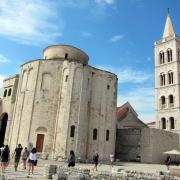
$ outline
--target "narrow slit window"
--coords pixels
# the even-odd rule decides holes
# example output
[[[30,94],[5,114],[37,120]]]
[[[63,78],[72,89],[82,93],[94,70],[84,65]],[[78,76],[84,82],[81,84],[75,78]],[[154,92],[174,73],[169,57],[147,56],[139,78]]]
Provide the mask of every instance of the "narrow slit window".
[[[66,75],[65,78],[65,82],[69,81],[68,80],[68,75]]]
[[[93,140],[97,140],[97,129],[95,129],[97,128],[93,129]]]
[[[106,141],[109,141],[109,130],[106,130]]]
[[[68,53],[65,53],[65,59],[68,59]]]
[[[75,126],[73,124],[71,127],[70,133],[70,137],[74,137],[75,133]]]

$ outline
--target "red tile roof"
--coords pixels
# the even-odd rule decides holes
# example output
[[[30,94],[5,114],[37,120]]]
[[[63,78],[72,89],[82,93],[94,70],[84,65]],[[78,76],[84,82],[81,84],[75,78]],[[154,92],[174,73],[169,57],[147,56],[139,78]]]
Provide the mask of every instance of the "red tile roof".
[[[120,121],[124,119],[127,115],[129,111],[133,112],[137,117],[138,115],[132,107],[129,102],[126,102],[126,103],[119,107],[117,107],[117,120]]]

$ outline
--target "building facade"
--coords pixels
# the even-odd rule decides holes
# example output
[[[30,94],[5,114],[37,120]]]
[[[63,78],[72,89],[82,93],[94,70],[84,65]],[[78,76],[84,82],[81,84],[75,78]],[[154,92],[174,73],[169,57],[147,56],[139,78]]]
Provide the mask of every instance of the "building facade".
[[[1,143],[8,143],[12,149],[19,143],[26,147],[30,142],[36,147],[38,152],[48,154],[56,159],[61,159],[66,158],[69,154],[70,150],[74,150],[77,158],[84,159],[92,159],[92,156],[95,151],[99,152],[100,159],[109,159],[109,154],[114,153],[115,147],[116,123],[117,79],[116,75],[93,67],[88,65],[89,57],[81,50],[69,45],[54,45],[46,48],[42,59],[30,61],[22,65],[20,74],[4,80],[4,96],[2,101],[1,124],[0,134],[2,132]]]
[[[155,77],[156,111],[156,128],[173,131],[174,132],[178,132],[180,129],[180,38],[176,34],[169,15],[168,14],[167,18],[163,35],[162,40],[155,42]]]

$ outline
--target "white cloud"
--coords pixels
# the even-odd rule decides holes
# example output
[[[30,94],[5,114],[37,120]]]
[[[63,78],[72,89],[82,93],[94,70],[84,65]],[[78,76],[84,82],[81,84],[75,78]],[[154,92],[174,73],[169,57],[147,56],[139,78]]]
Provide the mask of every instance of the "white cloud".
[[[108,5],[114,4],[115,1],[113,0],[95,0],[95,3],[100,4],[110,4]]]
[[[58,6],[52,3],[51,1],[44,0],[2,0],[0,6],[0,22],[1,26],[0,31],[0,35],[19,42],[25,44],[29,44],[38,45],[44,43],[50,43],[54,42],[56,38],[62,36],[62,31],[64,27],[64,23],[60,15],[59,11]]]
[[[121,40],[126,36],[124,35],[116,35],[111,38],[111,42],[113,43],[117,42]]]
[[[148,72],[143,71],[139,71],[133,70],[129,68],[125,69],[122,69],[121,72],[119,70],[118,75],[120,83],[125,83],[129,82],[134,83],[141,83],[146,81],[152,78],[152,75],[147,73]]]
[[[128,67],[122,68],[115,68],[111,66],[97,66],[98,68],[106,70],[116,74],[118,77],[118,82],[121,83],[142,83],[149,80],[151,81],[153,78],[153,74],[149,73],[146,71],[141,71],[133,69]]]
[[[120,88],[120,90],[118,96],[118,103],[117,101],[118,106],[120,106],[126,102],[127,102],[128,100],[135,110],[139,115],[139,117],[142,121],[147,122],[154,121],[155,119],[155,110],[154,112],[155,104],[155,93],[153,85],[149,85],[149,84],[153,84],[153,80],[154,78],[153,74],[149,73],[146,71],[142,71],[133,69],[128,67],[124,68],[117,68],[110,66],[97,66],[98,68],[106,70],[116,74],[118,77],[118,81]],[[127,91],[121,91],[121,87],[123,86],[122,90],[126,88],[126,85],[131,85],[129,86],[131,87],[128,86]],[[129,83],[127,84],[124,83]]]
[[[154,121],[155,119],[155,94],[154,87],[148,86],[149,87],[144,87],[134,88],[128,91],[127,93],[118,95],[118,106],[120,106],[126,102],[129,101],[132,106],[139,115],[139,117],[142,121],[147,122]]]
[[[10,62],[10,60],[2,54],[0,54],[0,63],[5,63]]]
[[[93,34],[92,33],[87,31],[83,31],[81,34],[82,37],[87,38],[92,37]]]

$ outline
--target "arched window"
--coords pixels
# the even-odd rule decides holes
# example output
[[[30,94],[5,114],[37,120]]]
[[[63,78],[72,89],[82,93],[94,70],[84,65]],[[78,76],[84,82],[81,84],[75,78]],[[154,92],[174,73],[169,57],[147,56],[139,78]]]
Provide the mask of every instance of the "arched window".
[[[174,118],[172,117],[169,118],[170,124],[170,129],[175,129],[175,125]]]
[[[106,141],[109,141],[109,130],[106,130]]]
[[[75,133],[75,126],[73,124],[71,127],[70,133],[70,137],[74,137]]]
[[[159,54],[159,64],[164,64],[164,52],[162,50]]]
[[[174,105],[174,99],[173,95],[169,95],[169,99],[168,97],[169,101],[169,107],[173,107]]]
[[[161,96],[161,107],[164,108],[165,108],[166,104],[166,101],[165,96]]]
[[[168,72],[168,82],[169,84],[173,84],[173,72]]]
[[[166,119],[164,118],[161,119],[162,129],[166,129]]]
[[[178,49],[178,61],[180,61],[180,49]]]
[[[172,51],[173,50],[169,49],[167,51],[167,61],[170,62],[172,61]]]
[[[3,96],[6,97],[7,95],[7,89],[5,89],[4,94]]]
[[[174,100],[173,95],[169,95],[169,103],[174,103]]]
[[[160,86],[164,86],[165,84],[165,75],[166,74],[162,73],[160,75]]]
[[[93,129],[93,140],[97,140],[97,129],[95,129],[97,128]]]
[[[11,96],[12,91],[11,87],[8,91],[8,96]]]

